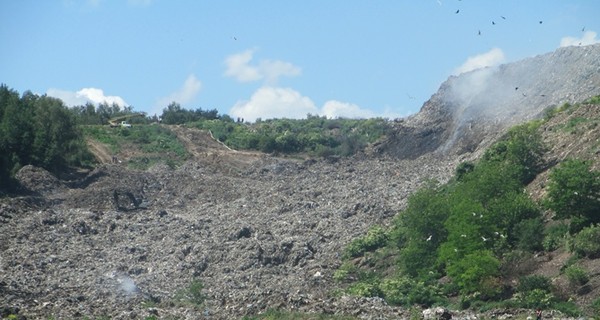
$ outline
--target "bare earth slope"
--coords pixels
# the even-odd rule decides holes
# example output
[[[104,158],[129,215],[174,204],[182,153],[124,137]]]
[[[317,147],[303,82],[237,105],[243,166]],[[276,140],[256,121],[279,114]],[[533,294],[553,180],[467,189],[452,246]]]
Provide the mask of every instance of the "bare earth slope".
[[[24,169],[23,177],[37,194],[28,198],[30,204],[26,207],[14,203],[4,204],[1,210],[7,217],[0,227],[1,258],[0,305],[19,306],[32,318],[52,316],[62,319],[84,316],[108,316],[112,318],[138,318],[157,313],[162,317],[172,315],[192,319],[200,318],[231,319],[271,308],[300,309],[332,312],[352,309],[359,313],[398,314],[402,311],[383,306],[379,300],[367,301],[363,304],[379,304],[382,310],[376,311],[347,299],[331,298],[332,274],[340,263],[340,252],[352,239],[363,234],[374,224],[385,224],[404,206],[406,197],[427,179],[446,180],[456,164],[453,160],[431,157],[402,161],[379,158],[311,160],[303,161],[282,159],[212,147],[199,151],[201,145],[193,146],[194,137],[202,132],[180,128],[174,130],[189,139],[188,146],[194,149],[195,158],[175,171],[160,165],[145,172],[131,171],[114,164],[102,165],[80,181],[58,182],[41,169]],[[185,289],[195,278],[204,283],[207,302],[201,310],[169,304],[180,290]],[[154,301],[158,308],[144,308],[143,301]],[[50,186],[36,189],[39,184]]]

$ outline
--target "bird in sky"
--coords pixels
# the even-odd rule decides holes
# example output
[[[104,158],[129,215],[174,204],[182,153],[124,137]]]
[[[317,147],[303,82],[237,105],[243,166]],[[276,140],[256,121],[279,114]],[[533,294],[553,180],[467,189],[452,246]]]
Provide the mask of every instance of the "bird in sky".
[[[544,22],[541,20],[540,19],[539,24],[542,24]]]
[[[481,31],[479,29],[478,31],[478,35],[480,36],[481,35]]]
[[[499,16],[504,20],[506,20],[506,17],[504,16]]]
[[[490,22],[493,24],[491,25],[495,25],[496,24],[495,21]]]
[[[460,10],[461,9],[456,10],[455,14],[457,14],[461,11]]]
[[[583,32],[585,31],[585,26],[580,30]]]
[[[515,87],[515,91],[519,89],[519,87]]]

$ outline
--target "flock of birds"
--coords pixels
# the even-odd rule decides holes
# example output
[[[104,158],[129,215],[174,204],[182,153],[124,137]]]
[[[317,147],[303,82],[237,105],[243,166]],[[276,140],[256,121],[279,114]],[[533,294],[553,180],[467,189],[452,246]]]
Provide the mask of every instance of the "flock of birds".
[[[500,233],[496,231],[494,234],[495,236],[503,238],[506,238],[506,235]],[[424,240],[428,242],[432,240],[433,238],[433,234],[431,234]],[[484,236],[481,236],[482,241],[485,242],[489,241],[491,239]],[[477,213],[473,212],[472,213],[473,217],[475,217],[479,216],[479,218],[483,218],[483,215],[481,214],[478,215]],[[460,238],[465,238],[468,236],[465,234],[461,234]],[[459,251],[455,247],[454,251],[457,252]]]
[[[507,20],[506,16],[500,15],[500,18],[503,20]],[[481,29],[479,29],[477,33],[477,35],[481,36],[482,34]],[[496,25],[497,24],[495,20],[491,20],[491,24],[494,25]],[[460,13],[460,9],[458,9],[453,13],[458,14]],[[539,25],[543,24],[543,20],[539,20],[538,23]],[[443,5],[442,4],[441,0],[437,0],[438,4],[441,5]],[[586,26],[582,27],[581,32],[585,32],[585,27]],[[460,1],[462,0],[457,0]],[[581,43],[580,44],[581,46]]]

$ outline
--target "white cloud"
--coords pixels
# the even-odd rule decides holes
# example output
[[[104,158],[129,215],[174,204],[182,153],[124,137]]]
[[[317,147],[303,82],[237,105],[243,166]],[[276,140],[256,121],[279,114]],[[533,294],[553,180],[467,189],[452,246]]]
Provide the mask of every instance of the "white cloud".
[[[590,45],[598,43],[600,43],[600,39],[596,39],[597,33],[593,31],[585,31],[581,38],[571,37],[563,37],[560,42],[560,47],[575,46],[583,46]]]
[[[373,118],[378,116],[374,112],[368,109],[364,109],[354,104],[332,100],[325,102],[322,108],[321,114],[329,118],[337,118],[341,117],[348,118]]]
[[[167,107],[170,103],[175,102],[181,104],[185,104],[191,102],[201,90],[202,84],[200,80],[198,80],[194,74],[190,74],[185,81],[181,88],[167,96],[158,100],[157,103],[157,107],[162,108],[160,109]]]
[[[376,117],[393,118],[400,118],[401,116],[387,108],[383,114],[377,114],[371,110],[362,108],[358,105],[334,100],[330,100],[324,103],[322,107],[318,108],[311,99],[290,88],[284,88],[268,86],[263,86],[254,93],[248,101],[238,101],[230,110],[228,114],[234,118],[242,118],[246,121],[251,122],[255,122],[257,118],[266,119],[284,118],[293,119],[304,119],[308,114],[324,116],[328,118],[372,118]]]
[[[124,99],[118,96],[106,96],[102,89],[94,88],[84,88],[76,92],[69,91],[51,88],[47,90],[46,95],[61,99],[66,105],[71,107],[73,106],[84,105],[87,103],[91,103],[97,105],[103,103],[108,103],[109,105],[116,104],[122,107],[129,105],[124,100]]]
[[[278,60],[261,60],[258,64],[252,65],[249,63],[252,61],[255,50],[252,49],[239,53],[228,56],[225,60],[225,64],[227,68],[224,74],[227,76],[235,78],[238,82],[250,82],[264,79],[270,85],[276,84],[279,78],[283,76],[293,77],[301,74],[301,69],[291,63]]]
[[[493,66],[499,65],[505,61],[505,57],[503,51],[498,48],[494,48],[489,51],[485,53],[470,57],[459,67],[454,70],[453,74],[457,75],[477,69]]]
[[[299,92],[289,88],[280,88],[265,86],[257,90],[248,101],[238,101],[231,109],[229,113],[234,118],[238,117],[242,118],[246,121],[253,122],[258,118],[281,118],[300,119],[306,117],[307,113],[317,114],[318,110],[310,98],[302,96]]]

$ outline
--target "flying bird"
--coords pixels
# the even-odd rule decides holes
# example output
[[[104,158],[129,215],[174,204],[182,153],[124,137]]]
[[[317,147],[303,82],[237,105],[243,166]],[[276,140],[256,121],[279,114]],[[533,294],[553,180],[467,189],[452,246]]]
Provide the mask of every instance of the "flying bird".
[[[480,36],[481,35],[481,31],[479,29],[478,31],[478,35]]]
[[[515,91],[519,89],[519,87],[515,87]]]
[[[504,20],[506,20],[506,17],[502,16],[500,17]]]
[[[542,24],[544,22],[541,20],[540,19],[539,24]]]
[[[493,26],[494,25],[497,24],[493,21],[491,22]]]
[[[580,30],[583,32],[585,31],[585,26]]]
[[[426,240],[426,241],[430,241],[432,239],[432,235],[430,235]]]
[[[487,241],[488,241],[488,239],[482,236],[483,237],[481,237],[484,242]]]
[[[455,14],[457,14],[461,11],[459,10],[460,9],[456,10]]]

